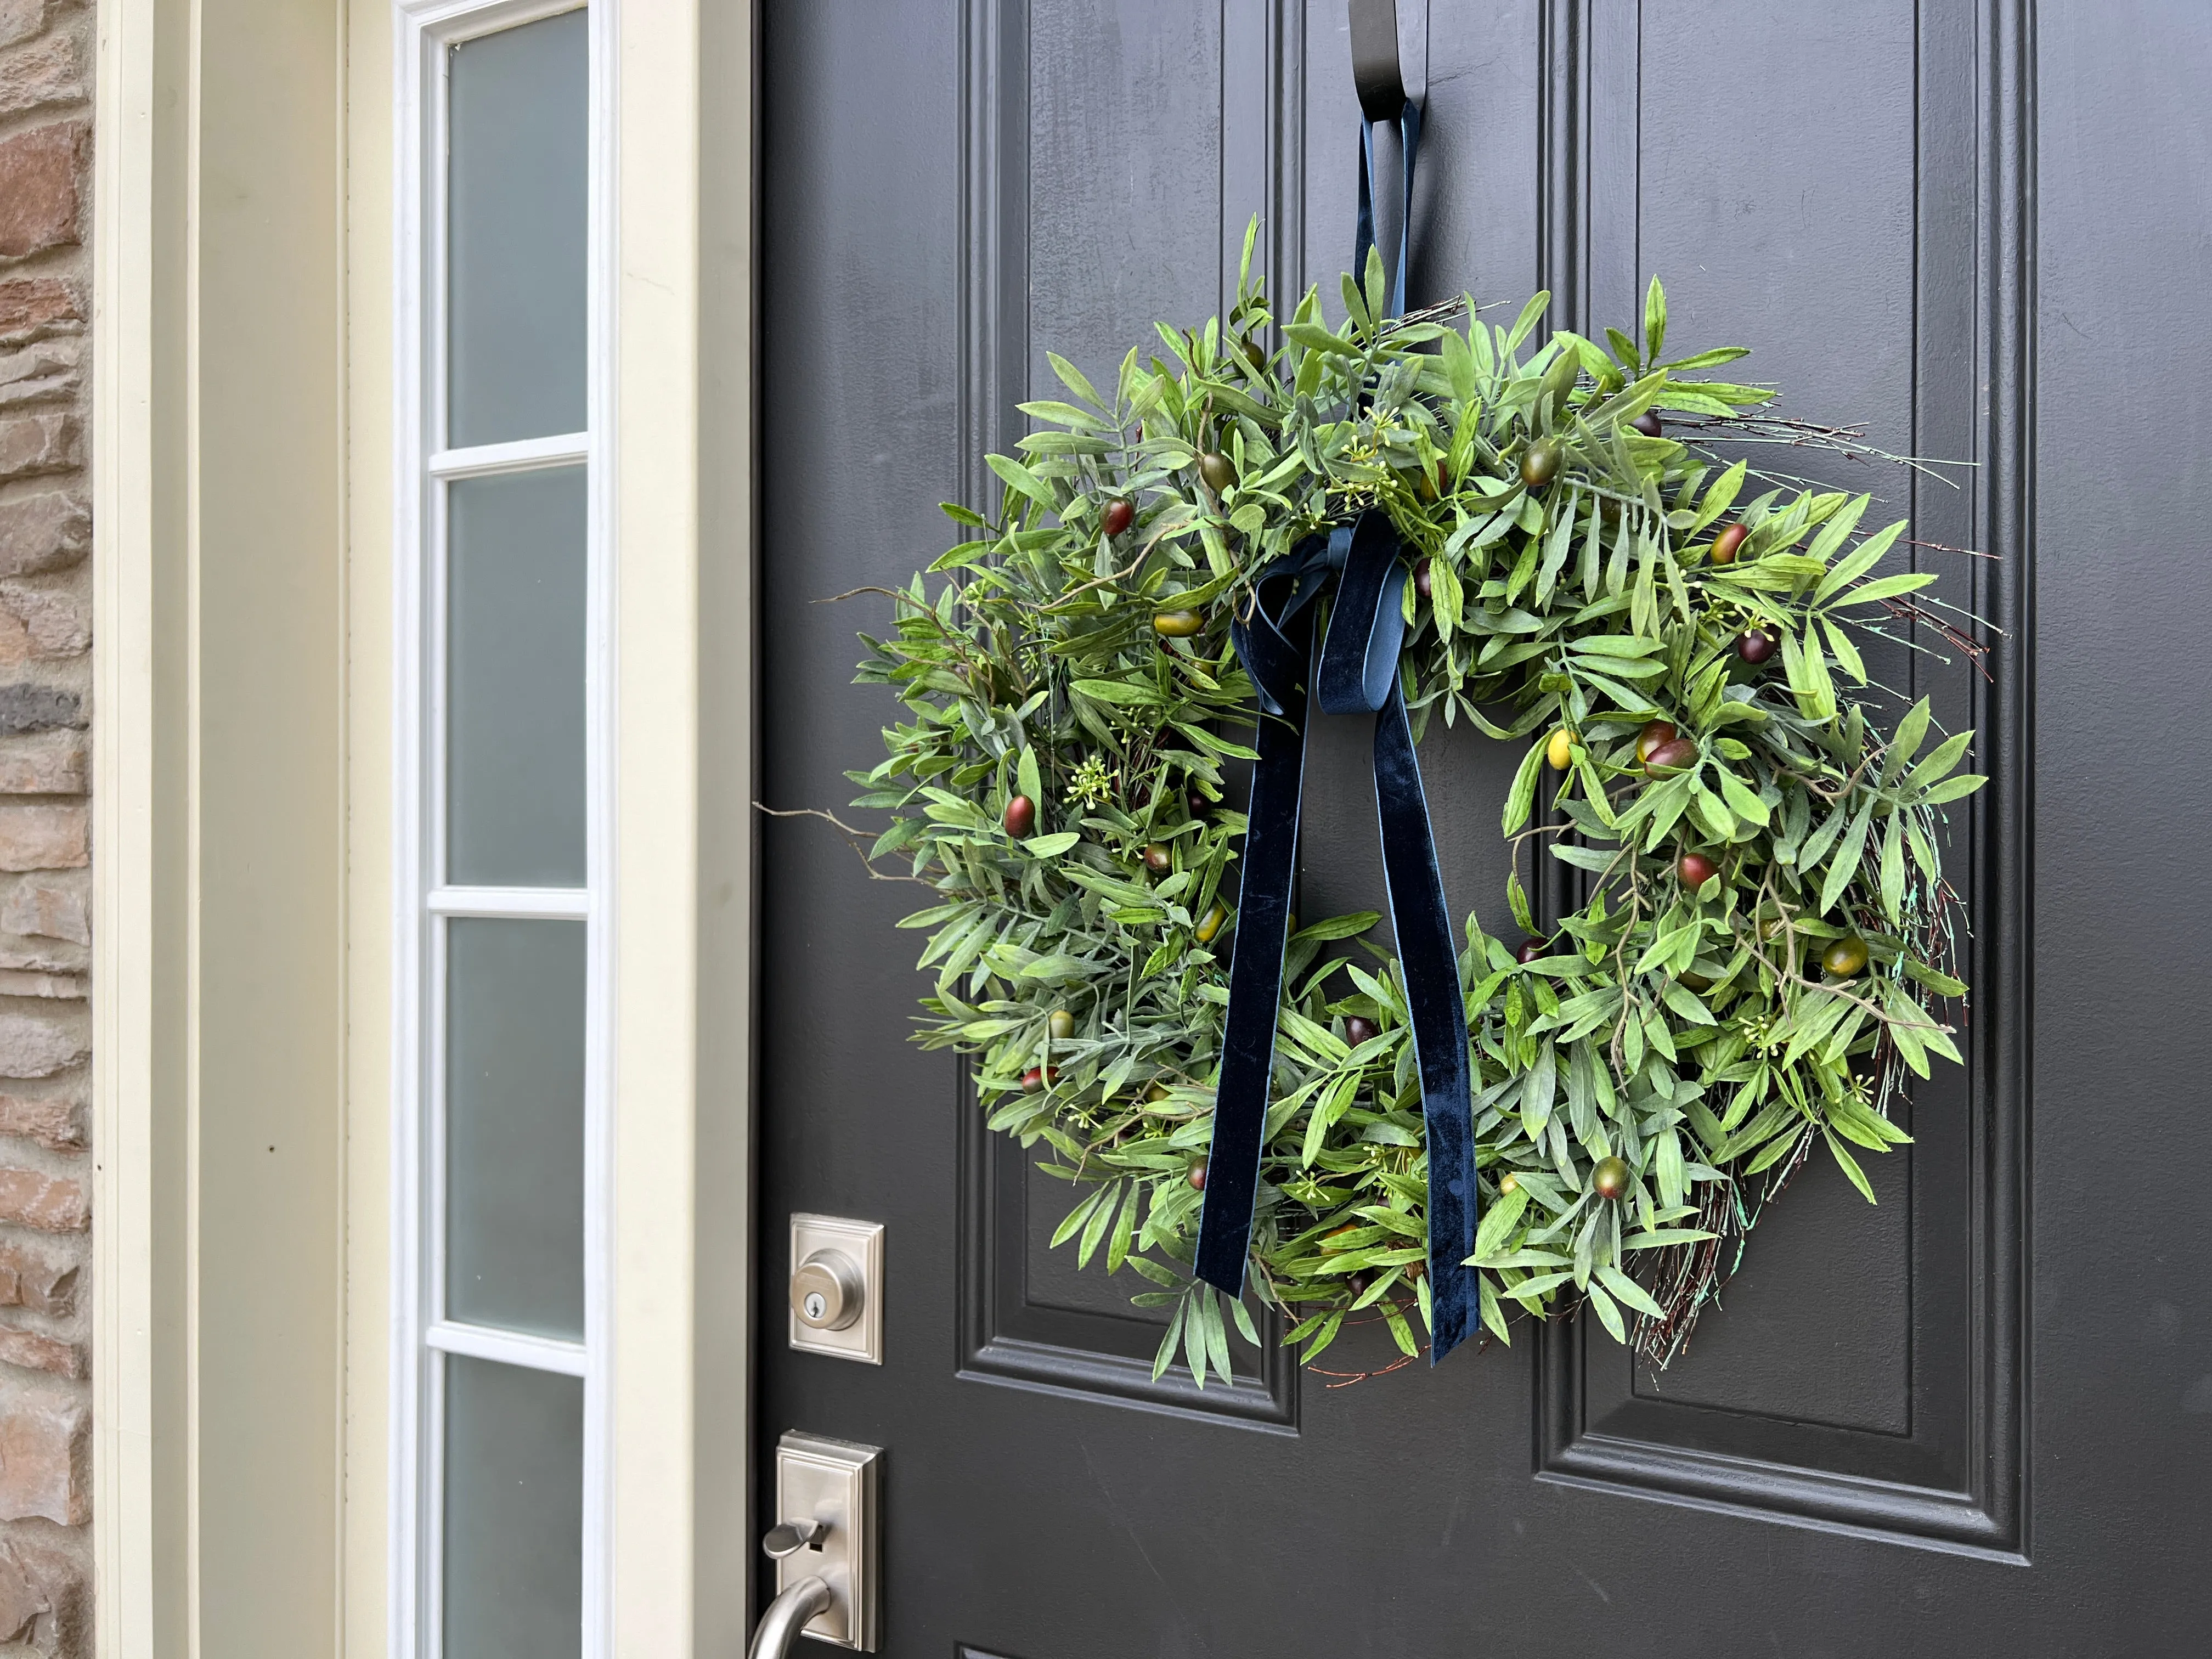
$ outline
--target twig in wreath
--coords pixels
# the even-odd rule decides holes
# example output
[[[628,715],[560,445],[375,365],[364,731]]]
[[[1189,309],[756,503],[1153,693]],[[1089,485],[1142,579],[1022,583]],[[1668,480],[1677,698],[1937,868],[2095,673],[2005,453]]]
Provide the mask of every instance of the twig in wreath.
[[[769,816],[779,817],[811,817],[823,820],[834,826],[845,838],[862,863],[872,880],[891,882],[908,882],[937,890],[935,884],[921,878],[909,874],[886,874],[876,869],[871,855],[861,844],[868,838],[866,832],[845,823],[833,814],[819,809],[775,809],[756,800],[753,805],[757,810]]]

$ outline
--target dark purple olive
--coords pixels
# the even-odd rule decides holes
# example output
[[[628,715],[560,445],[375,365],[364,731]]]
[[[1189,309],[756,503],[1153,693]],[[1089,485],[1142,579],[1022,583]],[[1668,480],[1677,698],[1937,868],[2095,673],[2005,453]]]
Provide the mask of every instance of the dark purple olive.
[[[1186,792],[1187,808],[1193,817],[1202,820],[1210,816],[1215,804],[1199,790],[1192,789]]]
[[[1170,872],[1173,866],[1172,851],[1166,844],[1156,842],[1146,845],[1143,850],[1143,860],[1147,869],[1155,875],[1165,874]]]
[[[1550,940],[1541,937],[1532,937],[1524,940],[1516,951],[1516,961],[1522,965],[1530,963],[1550,953]]]
[[[1662,436],[1663,428],[1661,419],[1655,411],[1647,410],[1634,419],[1630,424],[1634,430],[1649,438],[1656,439]]]
[[[1346,1022],[1346,1041],[1355,1048],[1379,1035],[1379,1027],[1373,1022],[1360,1016],[1347,1016]]]
[[[1206,1187],[1208,1170],[1208,1159],[1201,1158],[1193,1160],[1187,1171],[1187,1181],[1194,1189],[1203,1192]]]
[[[1026,839],[1035,830],[1037,813],[1034,801],[1026,795],[1016,795],[1007,803],[1003,817],[1004,828],[1009,835],[1018,839]]]
[[[1134,507],[1127,499],[1116,498],[1107,502],[1102,514],[1102,527],[1108,537],[1118,537],[1129,528],[1134,519]]]
[[[1718,866],[1711,859],[1698,853],[1684,853],[1679,860],[1676,867],[1678,876],[1684,887],[1694,891],[1718,872]]]
[[[1636,751],[1639,763],[1648,763],[1653,752],[1663,744],[1673,741],[1680,735],[1677,729],[1670,721],[1653,720],[1643,727],[1638,735]]]
[[[1413,581],[1418,593],[1424,599],[1429,599],[1431,594],[1431,560],[1427,556],[1419,561],[1414,568]]]
[[[1699,756],[1698,744],[1691,739],[1679,737],[1656,747],[1646,759],[1645,769],[1654,777],[1671,775],[1696,764]]]
[[[1772,635],[1761,629],[1753,629],[1744,632],[1736,641],[1737,654],[1745,663],[1753,665],[1763,664],[1773,655],[1778,647],[1778,642]]]

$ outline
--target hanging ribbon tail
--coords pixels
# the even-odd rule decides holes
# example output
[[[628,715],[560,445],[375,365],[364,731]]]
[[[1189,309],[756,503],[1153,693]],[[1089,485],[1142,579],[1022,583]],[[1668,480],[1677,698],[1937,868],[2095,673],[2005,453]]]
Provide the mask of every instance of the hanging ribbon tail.
[[[1413,185],[1422,124],[1421,106],[1407,99],[1398,118],[1401,144],[1400,242],[1389,292],[1389,317],[1403,316],[1406,308]],[[1355,283],[1364,283],[1368,252],[1376,246],[1374,165],[1372,125],[1362,119],[1358,164],[1358,211],[1352,275]]]
[[[1312,617],[1300,615],[1316,586],[1298,576],[1285,616],[1258,606],[1251,622],[1236,623],[1231,638],[1261,702],[1232,947],[1230,994],[1194,1267],[1195,1276],[1232,1295],[1242,1295],[1258,1188],[1296,861],[1307,724],[1306,678],[1311,647]]]

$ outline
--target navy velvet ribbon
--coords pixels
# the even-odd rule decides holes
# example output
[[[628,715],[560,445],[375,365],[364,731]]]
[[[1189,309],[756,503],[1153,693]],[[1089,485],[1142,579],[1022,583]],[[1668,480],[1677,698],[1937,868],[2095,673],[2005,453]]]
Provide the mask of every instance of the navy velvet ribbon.
[[[1445,902],[1413,741],[1396,672],[1405,629],[1401,596],[1408,573],[1387,514],[1370,509],[1353,524],[1310,540],[1260,580],[1251,616],[1232,626],[1234,647],[1257,689],[1261,712],[1230,980],[1230,998],[1195,1267],[1199,1278],[1241,1295],[1258,1189],[1297,852],[1310,690],[1325,714],[1375,713],[1374,768],[1388,901],[1401,964],[1419,1068],[1426,1134],[1432,1364],[1468,1335],[1476,1316],[1477,1275],[1463,1263],[1473,1252],[1478,1210],[1467,1029],[1451,918]],[[1314,659],[1312,601],[1333,582],[1336,592],[1317,664]]]

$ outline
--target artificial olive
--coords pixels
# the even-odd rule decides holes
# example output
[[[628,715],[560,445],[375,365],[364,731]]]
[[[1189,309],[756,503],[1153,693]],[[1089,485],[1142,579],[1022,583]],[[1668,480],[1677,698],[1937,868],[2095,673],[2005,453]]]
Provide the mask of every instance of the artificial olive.
[[[1229,918],[1225,906],[1217,901],[1198,924],[1194,931],[1194,936],[1200,944],[1210,943],[1220,932]]]
[[[1741,660],[1753,665],[1767,661],[1778,648],[1775,638],[1762,629],[1752,629],[1741,635],[1736,642],[1736,650]]]
[[[1598,1161],[1592,1171],[1592,1187],[1600,1197],[1608,1200],[1617,1200],[1627,1191],[1632,1174],[1626,1162],[1618,1157],[1607,1157]]]
[[[1824,972],[1836,979],[1849,979],[1863,971],[1869,961],[1869,949],[1864,940],[1856,936],[1849,936],[1832,943],[1822,954],[1821,963]]]
[[[1346,1022],[1346,1041],[1354,1048],[1379,1035],[1379,1027],[1376,1023],[1360,1016],[1347,1016]]]
[[[1006,833],[1018,839],[1025,839],[1035,830],[1036,817],[1036,804],[1029,796],[1018,794],[1008,802],[1003,816],[1003,824]]]
[[[1294,911],[1286,917],[1285,933],[1286,938],[1296,935],[1299,928],[1299,923],[1297,915]]]
[[[1142,856],[1146,868],[1154,874],[1165,874],[1171,871],[1173,865],[1173,852],[1165,843],[1154,842],[1144,847]]]
[[[1193,1160],[1187,1171],[1186,1179],[1194,1189],[1203,1192],[1206,1183],[1209,1159],[1203,1158]]]
[[[1156,1104],[1165,1101],[1170,1097],[1167,1087],[1160,1081],[1155,1080],[1147,1088],[1145,1097],[1146,1103]]]
[[[1646,410],[1630,422],[1632,429],[1649,438],[1656,439],[1662,436],[1663,428],[1661,419],[1655,411]]]
[[[1554,730],[1547,744],[1547,760],[1554,770],[1565,770],[1571,763],[1576,735],[1571,729],[1564,726]]]
[[[1187,638],[1198,634],[1205,623],[1200,612],[1190,610],[1174,610],[1157,613],[1152,619],[1152,625],[1157,634],[1168,638]]]
[[[1516,961],[1523,966],[1545,957],[1550,951],[1550,940],[1542,937],[1532,937],[1524,940],[1516,951]]]
[[[1519,1189],[1521,1183],[1516,1173],[1509,1171],[1498,1182],[1498,1189],[1501,1194],[1510,1193]]]
[[[1194,818],[1203,819],[1209,816],[1215,804],[1199,790],[1193,788],[1186,792],[1186,802],[1188,811]]]
[[[1414,568],[1413,581],[1418,594],[1423,599],[1429,599],[1431,595],[1432,584],[1431,573],[1431,560],[1427,556],[1419,561]]]
[[[1695,891],[1718,872],[1718,866],[1711,859],[1698,853],[1684,853],[1677,861],[1676,872],[1684,887]]]
[[[1711,988],[1713,981],[1706,976],[1694,972],[1684,972],[1679,975],[1679,982],[1686,988],[1694,992],[1702,993]]]
[[[1678,730],[1670,721],[1655,720],[1648,724],[1639,732],[1635,751],[1639,763],[1648,763],[1652,753],[1662,744],[1674,741],[1679,735]]]
[[[1716,534],[1711,550],[1711,562],[1725,565],[1735,562],[1743,542],[1749,533],[1747,528],[1741,523],[1732,523],[1723,527]]]
[[[1218,495],[1226,490],[1236,482],[1237,476],[1234,465],[1228,457],[1216,452],[1206,452],[1200,455],[1198,461],[1200,474],[1206,485]]]
[[[1102,527],[1108,537],[1118,537],[1129,528],[1134,519],[1133,505],[1124,497],[1108,501],[1102,513]]]
[[[1698,744],[1689,738],[1678,737],[1655,748],[1645,760],[1646,771],[1653,776],[1672,775],[1697,763],[1699,753]]]
[[[1023,1091],[1035,1093],[1043,1086],[1044,1078],[1043,1067],[1030,1067],[1022,1075],[1021,1085]]]
[[[1065,1010],[1054,1010],[1048,1017],[1048,1029],[1050,1038],[1055,1042],[1066,1042],[1073,1036],[1076,1019],[1071,1012]]]
[[[1524,483],[1529,489],[1540,489],[1549,483],[1558,475],[1563,458],[1563,447],[1557,440],[1546,439],[1531,445],[1522,458],[1520,470]]]

